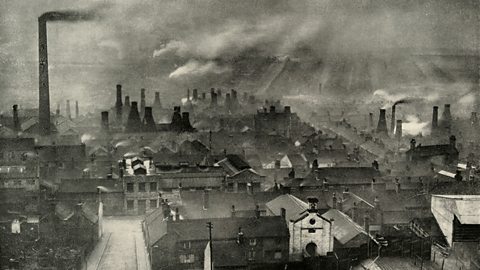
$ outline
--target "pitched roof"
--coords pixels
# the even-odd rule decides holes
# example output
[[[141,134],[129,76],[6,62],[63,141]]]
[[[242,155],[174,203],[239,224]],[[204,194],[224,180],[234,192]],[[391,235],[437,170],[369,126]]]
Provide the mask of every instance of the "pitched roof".
[[[246,238],[279,237],[288,237],[289,233],[285,220],[281,217],[277,216],[262,216],[258,218],[254,217],[217,218],[209,219],[190,219],[175,221],[168,221],[168,233],[175,233],[180,241],[209,240],[209,233],[205,226],[206,222],[212,222],[213,227],[212,234],[212,239],[216,240],[223,239],[236,239],[240,227]]]
[[[340,242],[342,245],[346,245],[349,241],[361,234],[362,234],[368,237],[366,232],[361,226],[356,223],[348,216],[342,212],[336,209],[331,209],[323,214],[321,215],[328,220],[334,219],[333,226],[333,234],[336,240]]]
[[[167,220],[163,220],[163,211],[160,207],[146,216],[145,219],[146,228],[148,236],[148,243],[151,247],[154,244],[164,236],[167,234]]]
[[[85,179],[63,179],[60,184],[57,192],[62,193],[98,193],[97,187],[102,186],[106,188],[110,192],[123,192],[123,186],[121,181],[108,179],[101,179],[91,178]]]
[[[308,204],[296,197],[290,194],[284,194],[279,196],[273,200],[266,203],[266,208],[274,214],[278,216],[281,215],[281,208],[284,208],[286,211],[286,216],[287,220],[290,220],[308,208]]]

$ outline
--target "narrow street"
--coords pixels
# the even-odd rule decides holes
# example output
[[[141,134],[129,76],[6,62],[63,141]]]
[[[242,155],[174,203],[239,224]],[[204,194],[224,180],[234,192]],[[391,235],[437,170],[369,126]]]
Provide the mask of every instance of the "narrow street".
[[[137,217],[106,217],[103,224],[104,228],[104,235],[90,255],[87,262],[87,270],[124,270],[128,270],[132,269],[139,270],[149,270],[150,266],[148,260],[148,256],[145,247],[145,243],[141,227],[141,223],[142,219]]]

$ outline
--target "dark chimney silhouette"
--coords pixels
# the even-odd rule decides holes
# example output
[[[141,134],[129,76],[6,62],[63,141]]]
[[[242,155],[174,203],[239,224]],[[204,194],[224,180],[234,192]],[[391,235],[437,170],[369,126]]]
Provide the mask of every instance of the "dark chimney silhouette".
[[[388,133],[386,121],[386,110],[384,109],[380,109],[380,112],[379,119],[376,132],[379,134],[386,135],[388,135]]]
[[[395,138],[396,136],[397,140],[401,140],[402,134],[402,127],[403,125],[402,120],[397,120],[396,123]]]
[[[291,107],[289,106],[285,106],[284,109],[284,113],[289,114],[291,113]]]
[[[181,113],[180,106],[175,106],[174,108],[174,112],[172,118],[171,125],[170,123],[171,129],[172,131],[176,131],[178,132],[182,131],[182,118]]]
[[[18,105],[16,104],[14,105],[13,106],[13,129],[15,132],[19,132],[21,130],[20,125],[19,117],[18,112]]]
[[[145,91],[146,91],[143,87],[141,90],[140,108],[140,114],[143,115],[145,111],[146,102],[145,99]]]
[[[450,130],[451,126],[452,117],[451,115],[450,108],[450,104],[445,104],[444,106],[444,110],[442,116],[441,122],[441,126],[443,129]]]
[[[75,101],[75,117],[76,119],[79,118],[79,106],[78,101]]]
[[[435,131],[438,127],[438,106],[433,106],[432,119],[432,131]]]
[[[214,90],[214,88],[211,88],[210,92],[211,98],[211,105],[212,107],[216,107],[217,105],[217,95]]]
[[[60,114],[60,103],[57,103],[56,115],[59,116]]]
[[[374,129],[373,118],[373,113],[371,112],[369,113],[368,126],[368,130],[371,131]]]
[[[70,104],[70,100],[67,100],[66,103],[66,112],[68,119],[72,119],[71,114]]]
[[[205,100],[206,98],[206,93],[204,92],[202,92],[202,100]]]
[[[109,112],[107,111],[102,111],[101,114],[101,127],[102,131],[108,132],[109,130]]]
[[[126,131],[129,132],[137,132],[142,130],[142,125],[139,114],[137,104],[137,102],[131,102],[131,106],[127,122]]]
[[[394,104],[391,109],[391,126],[390,124],[391,133],[394,134],[396,122],[396,107]]]
[[[156,130],[156,125],[153,116],[152,111],[152,107],[145,107],[144,119],[143,120],[144,127],[144,131],[149,132],[155,132]]]
[[[232,106],[231,95],[232,94],[228,93],[226,95],[225,104],[225,108],[228,110],[230,110]]]
[[[122,114],[123,110],[122,105],[123,107],[122,100],[122,86],[121,84],[117,84],[116,87],[116,101],[115,105],[116,117],[117,122],[121,123],[122,121]]]
[[[193,131],[193,127],[191,125],[189,118],[189,112],[183,112],[182,115],[182,131],[187,131],[185,132]]]
[[[47,35],[47,20],[42,16],[38,18],[38,27],[39,64],[39,135],[49,135],[51,132],[50,125],[50,110],[49,87],[48,62]]]
[[[127,96],[125,96],[125,100],[123,108],[123,115],[127,116],[128,118],[128,114],[129,116],[131,105],[130,98],[127,94]]]
[[[159,92],[155,92],[154,107],[157,108],[162,108],[162,105],[160,99],[160,94]]]
[[[193,89],[193,100],[196,101],[198,100],[198,89],[194,88],[196,89]]]

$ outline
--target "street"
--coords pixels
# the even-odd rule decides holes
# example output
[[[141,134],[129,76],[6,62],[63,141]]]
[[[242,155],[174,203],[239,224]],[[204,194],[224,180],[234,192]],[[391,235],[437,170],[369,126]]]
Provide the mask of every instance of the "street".
[[[108,270],[123,269],[128,270],[132,269],[139,270],[149,270],[150,268],[146,251],[144,238],[142,233],[141,224],[142,219],[137,217],[105,217],[103,221],[104,233],[102,238],[90,255],[87,262],[87,270]]]

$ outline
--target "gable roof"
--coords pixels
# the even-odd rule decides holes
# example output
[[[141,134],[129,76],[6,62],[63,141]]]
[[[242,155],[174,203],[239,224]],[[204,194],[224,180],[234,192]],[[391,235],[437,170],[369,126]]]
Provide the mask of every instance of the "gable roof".
[[[286,216],[287,220],[290,220],[297,216],[300,213],[308,209],[308,204],[296,197],[290,194],[284,194],[277,197],[273,200],[266,203],[266,208],[270,211],[275,215],[281,215],[281,208],[284,208],[286,211]]]
[[[367,232],[359,225],[356,223],[348,216],[342,212],[336,209],[331,209],[323,214],[321,215],[328,220],[334,219],[333,226],[333,234],[336,240],[340,242],[342,245],[346,245],[349,241],[361,234],[367,236]]]

